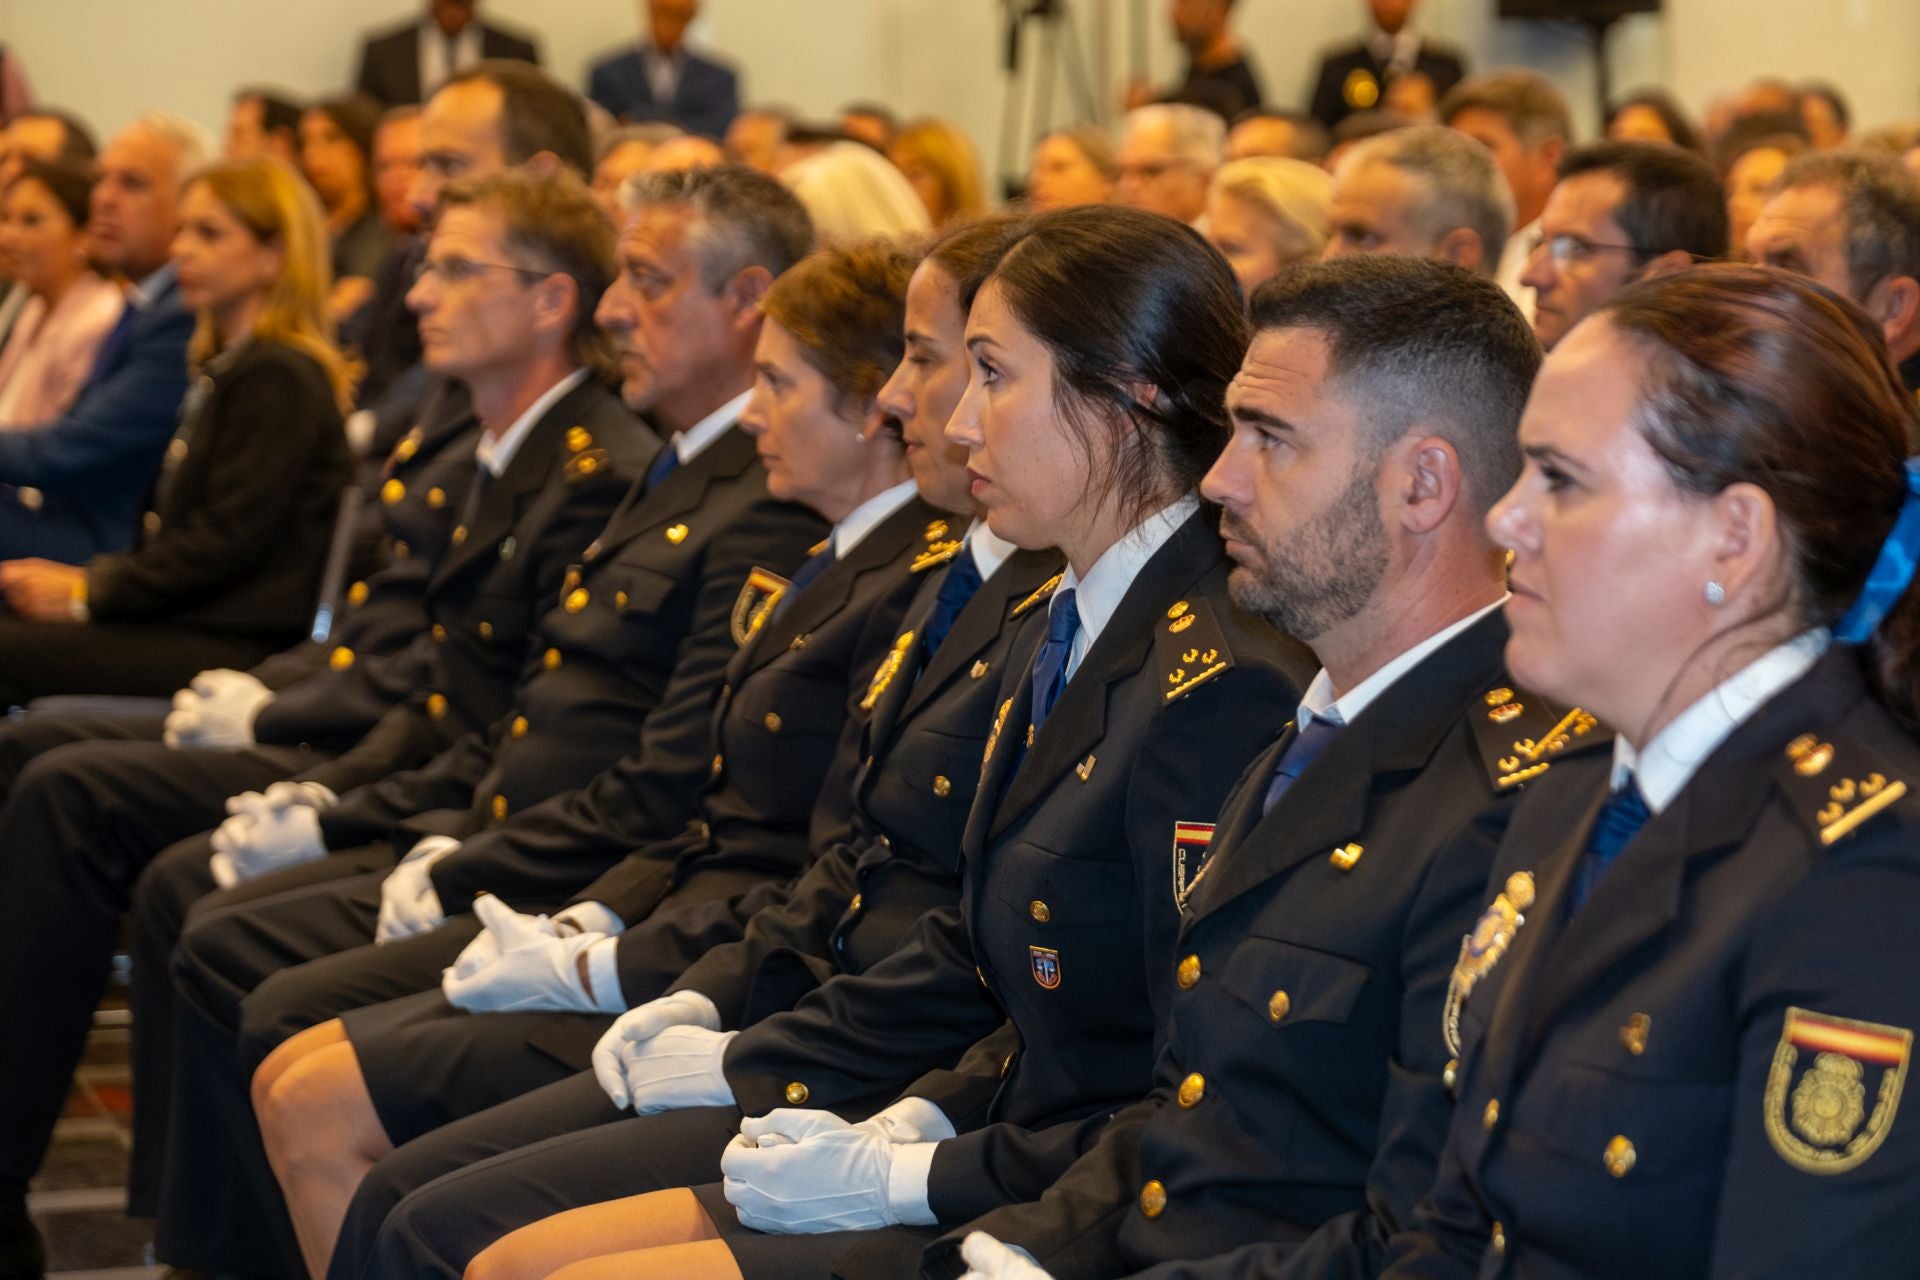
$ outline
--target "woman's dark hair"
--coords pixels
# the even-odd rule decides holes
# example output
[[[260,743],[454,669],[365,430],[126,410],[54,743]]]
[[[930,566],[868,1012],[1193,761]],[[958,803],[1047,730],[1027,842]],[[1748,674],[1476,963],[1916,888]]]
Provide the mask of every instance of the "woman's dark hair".
[[[381,107],[377,102],[363,94],[356,93],[326,99],[313,103],[307,110],[324,115],[359,152],[363,162],[363,181],[370,195],[372,191],[374,138],[381,120]]]
[[[1015,238],[1024,231],[1030,220],[1023,215],[1010,213],[990,213],[956,221],[930,244],[925,257],[957,283],[959,305],[963,313],[968,310],[981,284]]]
[[[31,158],[22,161],[18,174],[8,188],[25,181],[36,182],[49,192],[63,209],[75,227],[82,228],[89,222],[90,198],[96,179],[90,167]]]
[[[1672,96],[1658,89],[1647,89],[1630,94],[1609,104],[1606,111],[1603,133],[1609,131],[1617,118],[1631,107],[1644,107],[1658,117],[1675,146],[1698,154],[1702,149],[1699,133]]]
[[[869,400],[876,395],[904,356],[904,296],[918,257],[890,241],[875,239],[819,250],[776,278],[763,303],[764,314],[795,338],[807,362],[820,372],[833,390],[836,411],[844,411],[849,400]]]
[[[1679,488],[1708,497],[1736,483],[1752,483],[1771,497],[1788,547],[1788,604],[1806,625],[1832,625],[1854,604],[1907,497],[1905,462],[1916,437],[1916,412],[1873,320],[1840,295],[1793,273],[1716,264],[1642,282],[1621,293],[1602,312],[1649,357],[1638,415],[1640,430]],[[1910,724],[1920,723],[1920,594],[1909,587],[1868,643],[1869,664],[1881,701]]]
[[[1095,497],[1113,500],[1128,518],[1138,519],[1172,497],[1196,486],[1221,452],[1231,432],[1224,397],[1251,337],[1238,285],[1226,261],[1192,228],[1163,216],[1121,206],[1097,205],[1051,211],[1031,218],[988,273],[981,287],[995,286],[1019,322],[1049,348],[1055,364],[1055,399],[1064,421],[1090,457],[1111,451],[1112,461]],[[1127,424],[1137,443],[1132,447],[1117,439],[1097,448],[1097,433],[1114,431],[1103,418]]]

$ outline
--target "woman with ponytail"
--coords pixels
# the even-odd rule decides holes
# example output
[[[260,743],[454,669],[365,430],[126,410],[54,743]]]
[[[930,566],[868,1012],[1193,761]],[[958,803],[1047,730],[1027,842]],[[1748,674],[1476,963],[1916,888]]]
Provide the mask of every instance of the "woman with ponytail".
[[[1920,549],[1920,465],[1908,460],[1914,409],[1869,318],[1830,292],[1784,273],[1716,266],[1638,285],[1574,331],[1548,358],[1521,425],[1525,473],[1487,519],[1513,557],[1508,663],[1515,677],[1553,699],[1587,708],[1619,730],[1613,758],[1566,762],[1521,802],[1496,862],[1486,917],[1461,948],[1445,1031],[1456,1040],[1455,1115],[1434,1193],[1396,1247],[1388,1276],[1719,1277],[1912,1274],[1919,1239],[1920,1115],[1901,1105],[1920,1022],[1920,749],[1914,738],[1920,607],[1911,583]]]

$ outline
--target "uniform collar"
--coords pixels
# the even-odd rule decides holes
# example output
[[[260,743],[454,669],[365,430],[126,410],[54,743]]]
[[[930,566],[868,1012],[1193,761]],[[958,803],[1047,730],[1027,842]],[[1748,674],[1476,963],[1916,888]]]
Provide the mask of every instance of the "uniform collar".
[[[674,433],[670,442],[681,464],[692,461],[740,418],[751,395],[750,389],[721,405],[690,428]]]
[[[1392,659],[1343,695],[1336,697],[1330,675],[1322,667],[1305,692],[1297,710],[1296,725],[1302,731],[1315,720],[1326,720],[1336,724],[1351,724],[1369,704],[1383,694],[1400,678],[1436,651],[1491,613],[1503,607],[1510,596],[1504,593],[1500,599],[1452,623]]]
[[[475,450],[475,460],[497,479],[504,473],[518,450],[537,422],[563,397],[582,383],[588,377],[588,370],[581,368],[563,378],[534,401],[506,431],[496,438],[484,431]]]
[[[1832,637],[1826,628],[1813,628],[1772,649],[1709,691],[1665,726],[1644,749],[1638,751],[1622,736],[1616,736],[1611,787],[1616,791],[1632,779],[1637,781],[1650,810],[1657,815],[1669,806],[1712,752],[1763,704],[1804,675],[1830,646]]]
[[[909,479],[866,500],[835,525],[830,537],[835,559],[843,559],[850,555],[864,538],[875,528],[917,494],[917,486]]]
[[[1190,492],[1146,518],[1113,544],[1095,563],[1082,580],[1069,564],[1049,604],[1049,609],[1071,590],[1080,623],[1070,650],[1067,671],[1070,678],[1124,598],[1139,573],[1166,542],[1198,509],[1198,497]]]
[[[994,573],[1019,549],[1013,544],[993,534],[984,520],[976,518],[966,536],[966,542],[983,582],[991,579]]]

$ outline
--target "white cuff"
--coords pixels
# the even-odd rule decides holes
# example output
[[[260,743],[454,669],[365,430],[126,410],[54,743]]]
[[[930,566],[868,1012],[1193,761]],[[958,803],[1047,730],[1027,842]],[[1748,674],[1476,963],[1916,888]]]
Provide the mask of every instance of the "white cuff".
[[[913,1141],[932,1143],[956,1137],[957,1130],[942,1110],[929,1100],[915,1096],[906,1096],[885,1108],[876,1117],[904,1123],[914,1131]],[[888,1124],[889,1130],[898,1131],[898,1125]]]
[[[928,1204],[930,1167],[938,1142],[929,1141],[892,1146],[888,1176],[887,1199],[889,1210],[900,1224],[913,1226],[928,1226],[937,1224],[938,1220]]]
[[[628,1007],[621,990],[617,960],[618,938],[607,937],[590,944],[587,950],[588,970],[592,984],[592,994],[595,1005],[600,1012],[617,1015],[626,1011]]]
[[[597,902],[586,902],[570,906],[556,914],[555,921],[564,920],[573,922],[581,933],[596,932],[606,934],[609,938],[618,936],[625,928],[625,921],[608,906]],[[599,979],[596,972],[595,979],[597,985]]]

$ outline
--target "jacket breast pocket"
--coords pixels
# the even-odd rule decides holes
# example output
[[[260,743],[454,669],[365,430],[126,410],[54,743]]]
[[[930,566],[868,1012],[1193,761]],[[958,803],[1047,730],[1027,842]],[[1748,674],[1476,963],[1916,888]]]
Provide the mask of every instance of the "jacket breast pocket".
[[[1579,1168],[1586,1168],[1601,1186],[1629,1180],[1636,1185],[1654,1181],[1718,1178],[1730,1130],[1733,1089],[1731,1080],[1658,1078],[1590,1063],[1546,1057],[1535,1067],[1513,1110],[1514,1139],[1547,1148]]]
[[[994,852],[988,874],[993,898],[1039,927],[1040,935],[1093,926],[1106,926],[1129,919],[1133,895],[1133,865],[1124,861],[1109,862],[1062,857],[1029,842],[1016,841]]]
[[[472,601],[470,626],[481,642],[517,659],[525,647],[533,620],[531,604],[524,597],[507,593],[477,592]]]
[[[1370,966],[1347,958],[1277,939],[1248,934],[1236,946],[1221,974],[1221,985],[1230,995],[1259,1014],[1262,1020],[1278,1028],[1314,1023],[1346,1023],[1372,974]]]
[[[598,586],[597,593],[609,601],[615,612],[622,616],[649,616],[659,613],[671,597],[677,584],[673,578],[648,568],[616,564],[610,571],[606,582]]]

